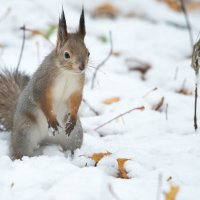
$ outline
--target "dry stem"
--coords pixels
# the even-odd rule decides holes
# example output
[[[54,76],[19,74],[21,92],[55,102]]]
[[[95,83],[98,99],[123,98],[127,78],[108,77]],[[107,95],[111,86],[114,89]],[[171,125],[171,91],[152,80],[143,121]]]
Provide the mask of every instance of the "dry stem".
[[[97,74],[97,73],[102,66],[106,63],[112,54],[113,53],[113,49],[112,34],[110,30],[109,34],[110,42],[110,50],[108,54],[104,60],[99,64],[98,65],[96,68],[93,76],[92,79],[91,89],[95,88],[94,87],[95,81]]]
[[[96,131],[101,128],[115,120],[131,112],[135,110],[144,110],[145,108],[146,107],[143,106],[139,107],[133,108],[121,114],[120,114],[106,122],[94,129]]]
[[[99,115],[99,112],[94,109],[85,99],[81,100],[86,104],[91,111],[97,116]]]
[[[23,30],[23,36],[21,49],[19,58],[18,63],[16,68],[17,68],[18,71],[20,65],[23,54],[25,43],[26,38],[25,31],[26,27],[25,29],[25,25],[22,25],[24,26],[19,29]]]

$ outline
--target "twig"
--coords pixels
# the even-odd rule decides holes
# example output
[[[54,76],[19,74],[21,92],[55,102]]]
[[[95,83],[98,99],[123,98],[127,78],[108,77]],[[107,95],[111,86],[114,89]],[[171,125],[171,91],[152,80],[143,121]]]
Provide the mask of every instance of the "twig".
[[[11,7],[7,8],[6,12],[0,17],[0,22],[4,20],[10,13],[11,12],[11,8],[9,8]]]
[[[143,94],[142,98],[145,98],[150,94],[158,89],[156,86],[155,88],[154,88],[149,91],[144,95]]]
[[[121,200],[120,199],[116,194],[113,189],[111,184],[108,184],[108,188],[113,197],[117,200]]]
[[[86,104],[91,111],[97,116],[99,115],[99,112],[94,109],[85,99],[81,100]]]
[[[25,43],[26,38],[25,31],[25,25],[24,25],[19,29],[23,30],[23,36],[21,49],[19,58],[18,63],[16,69],[18,70],[20,65],[23,54]]]
[[[153,106],[153,110],[158,111],[159,111],[159,110],[162,106],[164,102],[164,98],[165,100],[164,95],[157,104]]]
[[[32,33],[34,35],[39,35],[45,39],[54,47],[54,45],[51,41],[46,35],[41,32],[41,31],[28,28],[25,28],[24,26],[25,31]]]
[[[197,106],[198,90],[198,78],[199,74],[200,62],[200,40],[194,45],[193,49],[192,58],[192,66],[195,71],[196,78],[195,83],[195,94],[194,111],[194,124],[195,132],[198,128],[197,119]]]
[[[181,8],[185,17],[187,27],[189,35],[191,46],[193,50],[193,43],[194,45],[193,39],[191,26],[188,16],[184,1],[185,0],[179,0],[180,2]]]
[[[139,107],[133,108],[121,114],[120,114],[106,122],[94,129],[94,131],[96,131],[101,128],[115,120],[131,112],[135,110],[139,110],[143,111],[145,108],[146,107],[143,106]]]
[[[174,78],[175,82],[176,81],[178,76],[179,68],[177,66],[175,71]]]
[[[195,132],[198,128],[197,121],[197,105],[198,91],[198,86],[196,82],[195,87],[195,97],[194,110],[194,124]]]
[[[166,120],[168,120],[168,104],[167,102],[165,112]]]
[[[191,45],[193,50],[192,55],[192,66],[195,71],[196,80],[195,83],[195,94],[194,111],[194,124],[195,132],[198,128],[197,119],[197,107],[198,89],[198,79],[200,64],[200,40],[193,46],[194,43],[192,33],[191,27],[187,13],[187,11],[185,7],[184,1],[182,0],[180,0],[182,10],[184,14],[187,25],[188,30],[190,38]]]
[[[113,46],[112,37],[112,33],[113,32],[109,31],[110,45],[110,50],[106,58],[99,64],[98,65],[96,68],[92,78],[91,90],[92,89],[94,88],[95,81],[97,74],[97,73],[102,66],[106,63],[112,54],[113,52]]]

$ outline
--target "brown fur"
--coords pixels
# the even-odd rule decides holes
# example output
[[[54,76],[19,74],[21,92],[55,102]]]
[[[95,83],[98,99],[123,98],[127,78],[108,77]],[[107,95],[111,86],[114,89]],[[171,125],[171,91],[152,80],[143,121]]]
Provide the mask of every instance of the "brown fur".
[[[54,112],[53,111],[53,101],[52,103],[53,99],[51,89],[51,87],[50,87],[46,89],[43,94],[42,98],[40,100],[40,105],[41,109],[43,112],[48,122],[49,126],[50,127],[55,128],[53,129],[57,130],[57,126],[59,126],[59,124],[56,118],[56,116]]]
[[[2,129],[7,131],[11,131],[13,122],[13,117],[18,99],[21,92],[27,84],[29,80],[29,76],[22,72],[20,72],[16,69],[12,71],[6,70],[8,69],[3,69],[0,73],[0,123],[3,127]]]
[[[80,80],[80,86],[79,90],[75,91],[69,98],[67,101],[67,106],[69,110],[71,120],[75,121],[76,123],[78,110],[82,100],[83,84],[84,80]]]

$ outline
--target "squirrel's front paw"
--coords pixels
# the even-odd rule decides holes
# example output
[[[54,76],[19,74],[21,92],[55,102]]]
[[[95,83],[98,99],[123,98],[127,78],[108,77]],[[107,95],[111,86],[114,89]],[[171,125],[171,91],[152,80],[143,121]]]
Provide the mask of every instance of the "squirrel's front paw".
[[[68,135],[69,136],[71,132],[74,128],[76,124],[76,122],[72,120],[68,120],[70,121],[66,123],[65,127],[65,131],[66,135]]]
[[[48,129],[50,129],[51,133],[52,131],[53,136],[56,136],[54,135],[59,133],[59,128],[61,127],[57,120],[53,122],[48,121]]]

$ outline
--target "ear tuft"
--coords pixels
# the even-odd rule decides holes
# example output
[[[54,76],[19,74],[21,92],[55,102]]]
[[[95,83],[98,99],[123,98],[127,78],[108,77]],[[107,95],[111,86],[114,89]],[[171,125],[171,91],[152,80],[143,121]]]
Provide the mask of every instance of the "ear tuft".
[[[85,22],[84,11],[84,7],[82,7],[82,10],[79,23],[79,33],[84,40],[84,38],[86,33],[85,26]]]
[[[61,15],[59,19],[58,29],[57,42],[57,49],[62,47],[66,41],[67,39],[67,27],[65,18],[65,14],[62,6],[62,11]]]

